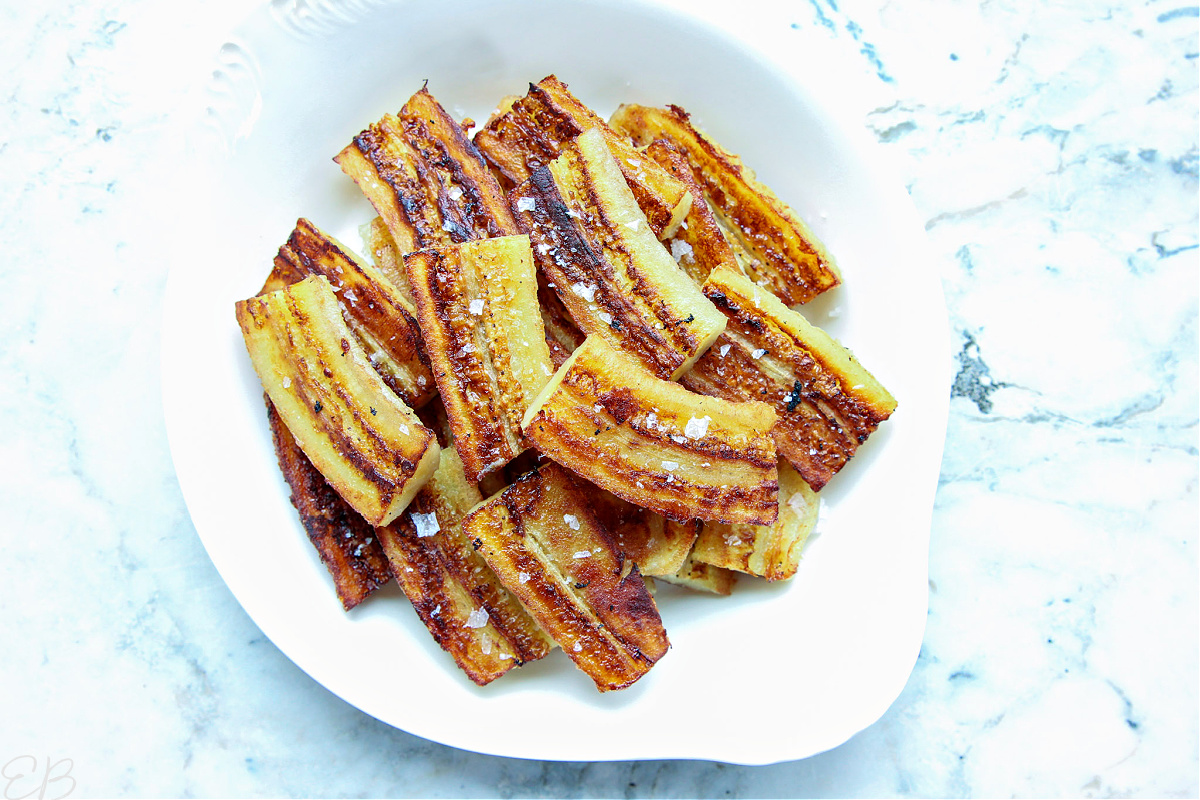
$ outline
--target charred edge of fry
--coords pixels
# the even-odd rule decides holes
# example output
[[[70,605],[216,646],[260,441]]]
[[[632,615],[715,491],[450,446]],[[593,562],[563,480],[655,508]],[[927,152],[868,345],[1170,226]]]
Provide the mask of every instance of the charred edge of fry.
[[[483,239],[514,234],[518,232],[504,195],[480,152],[456,122],[426,89],[422,88],[405,104],[398,117],[412,147],[439,173],[440,185],[437,202],[443,218],[464,226],[469,232],[468,239]]]
[[[310,540],[333,579],[336,592],[345,610],[351,610],[391,578],[386,558],[369,524],[342,499],[305,456],[287,429],[269,398],[263,394],[274,447],[282,475],[290,489],[290,499]]]
[[[789,305],[805,302],[840,283],[840,272],[825,247],[799,216],[746,168],[739,158],[726,151],[694,127],[687,112],[671,104],[664,109],[626,104],[612,116],[612,125],[643,145],[657,138],[666,138],[685,152],[712,208],[734,248],[742,258],[742,266],[756,282],[763,281]]]
[[[477,482],[486,474],[503,465],[519,452],[518,432],[508,431],[498,408],[494,383],[476,343],[474,326],[462,300],[466,289],[458,284],[464,280],[456,251],[432,249],[409,254],[404,258],[419,306],[421,324],[430,355],[435,365],[434,375],[460,455],[468,474]]]
[[[500,578],[534,616],[542,628],[593,681],[601,692],[623,688],[641,678],[670,647],[658,611],[636,567],[620,558],[607,534],[593,517],[567,472],[552,464],[528,474],[500,494],[475,508],[464,521],[464,532],[476,545]]]
[[[706,200],[689,161],[679,148],[666,139],[655,139],[644,151],[674,177],[684,183],[695,198],[683,224],[673,236],[664,242],[677,262],[698,286],[702,286],[711,271],[723,265],[735,269],[740,269],[732,249]]]
[[[286,243],[277,254],[272,275],[278,275],[283,285],[291,285],[311,275],[323,275],[339,295],[339,302],[345,321],[358,341],[369,354],[371,363],[385,383],[408,405],[419,408],[434,395],[433,376],[412,305],[380,271],[363,264],[341,244],[301,217]]]
[[[726,332],[682,381],[694,391],[735,400],[754,398],[772,404],[779,417],[773,433],[780,451],[814,489],[819,491],[894,410],[896,400],[840,344],[741,275],[724,269],[714,271],[705,287],[706,296],[730,319]]]

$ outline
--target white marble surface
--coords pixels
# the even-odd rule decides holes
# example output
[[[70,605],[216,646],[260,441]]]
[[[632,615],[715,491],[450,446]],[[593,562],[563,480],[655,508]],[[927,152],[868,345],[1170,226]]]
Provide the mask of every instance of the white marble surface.
[[[3,291],[0,295],[0,528],[4,557],[0,562],[0,795],[8,797],[113,796],[1195,796],[1198,790],[1197,605],[1197,9],[1192,0],[926,3],[913,0],[816,0],[793,4],[741,3],[725,23],[764,47],[786,54],[795,27],[814,28],[851,69],[861,118],[897,162],[926,225],[949,305],[958,366],[932,535],[929,623],[920,660],[902,695],[880,722],[833,751],[799,762],[752,768],[693,762],[558,764],[514,761],[455,751],[388,728],[332,697],[284,658],[244,615],[207,559],[184,508],[167,450],[158,390],[159,303],[173,247],[157,226],[172,205],[155,191],[176,150],[188,84],[246,8],[235,2],[86,1],[4,5],[0,33],[4,109],[0,164]]]

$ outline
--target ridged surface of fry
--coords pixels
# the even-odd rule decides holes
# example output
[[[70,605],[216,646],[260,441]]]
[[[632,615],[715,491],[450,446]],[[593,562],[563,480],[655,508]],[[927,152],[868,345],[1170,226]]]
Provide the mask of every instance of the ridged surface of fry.
[[[439,450],[433,435],[379,377],[346,325],[329,281],[322,276],[313,276],[284,289],[236,303],[236,312],[250,358],[267,394],[303,452],[340,496],[373,525],[385,525],[398,515],[437,467]]]
[[[401,255],[424,248],[518,233],[500,187],[479,153],[462,129],[424,88],[410,99],[398,115],[386,114],[354,138],[334,159],[367,197],[388,228]]]
[[[558,371],[525,416],[524,433],[540,452],[622,499],[681,522],[697,519],[764,524],[774,523],[778,511],[776,449],[770,433],[776,415],[768,405],[755,402],[730,402],[693,393],[673,382],[661,380],[596,336],[589,337]]]
[[[792,578],[797,571],[802,549],[817,521],[819,498],[786,461],[781,461],[779,467],[780,501],[779,517],[774,524],[765,526],[704,523],[691,554],[693,561],[762,577],[771,581]]]
[[[636,506],[600,488],[588,485],[584,490],[599,521],[612,537],[617,549],[636,564],[643,576],[656,577],[675,574],[683,565],[699,533],[701,525],[700,521],[677,522],[647,509]]]
[[[666,140],[658,139],[645,148],[645,153],[673,176],[685,183],[695,199],[684,221],[673,235],[664,241],[676,261],[698,286],[702,286],[711,270],[723,266],[738,269],[738,263],[732,249],[705,198],[702,188],[696,180],[691,164],[680,149]]]
[[[679,377],[721,332],[726,322],[646,227],[646,223],[598,130],[592,129],[565,145],[558,159],[538,171],[509,195],[520,227],[529,234],[538,266],[569,311],[572,319],[585,334],[601,336],[629,353],[660,377]]]
[[[601,691],[624,688],[642,677],[667,651],[669,644],[658,610],[635,565],[619,556],[610,537],[596,520],[573,478],[557,464],[547,464],[525,476],[472,511],[463,522],[463,531],[506,586],[581,670],[587,673]]]
[[[732,400],[756,399],[772,404],[779,417],[773,433],[780,452],[817,492],[855,453],[858,447],[896,408],[896,400],[841,344],[742,275],[726,268],[712,272],[703,291],[730,319],[726,331],[681,382],[694,391]]]
[[[347,325],[366,352],[370,362],[386,383],[409,406],[416,408],[427,402],[437,391],[423,346],[414,306],[380,270],[363,263],[338,241],[324,233],[306,219],[301,218],[287,242],[278,251],[272,272],[264,292],[296,283],[312,275],[323,275],[337,294]]]
[[[507,463],[524,449],[520,424],[525,411],[553,373],[537,297],[537,280],[526,235],[471,241],[458,245],[418,251],[405,257],[419,311],[419,319],[436,380],[467,475],[475,481]]]
[[[466,513],[483,499],[475,483],[469,480],[454,449],[443,450],[438,470],[397,521],[377,531],[398,582],[429,632],[473,682],[484,686],[514,667],[544,657],[553,645],[530,615],[506,589],[463,534],[461,523]]]
[[[508,186],[515,186],[525,181],[538,169],[551,163],[562,151],[565,144],[589,129],[598,128],[616,158],[621,171],[656,237],[665,238],[673,234],[690,209],[693,199],[686,185],[632,147],[627,139],[613,130],[603,119],[577,99],[563,82],[552,75],[535,84],[530,84],[528,95],[513,102],[475,134],[474,143],[497,169]]]
[[[358,605],[377,588],[387,583],[392,576],[386,557],[372,527],[340,497],[303,453],[282,421],[270,400],[266,399],[268,420],[280,469],[290,489],[290,499],[310,540],[332,577],[337,595],[346,611]]]
[[[767,187],[758,181],[742,161],[696,129],[686,111],[673,105],[663,109],[637,105],[623,105],[615,112],[610,121],[615,129],[630,136],[637,143],[646,145],[656,139],[666,139],[680,148],[691,162],[706,198],[727,232],[729,240],[741,258],[744,270],[756,282],[760,282],[789,305],[805,302],[840,282],[840,273],[831,255],[803,220]]]

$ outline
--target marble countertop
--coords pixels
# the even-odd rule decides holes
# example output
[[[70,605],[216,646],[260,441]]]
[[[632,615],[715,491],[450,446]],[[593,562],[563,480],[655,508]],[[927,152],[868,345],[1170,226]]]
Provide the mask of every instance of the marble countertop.
[[[171,199],[153,194],[180,133],[184,78],[207,62],[247,7],[237,2],[85,1],[5,5],[0,33],[5,126],[0,145],[0,226],[6,251],[0,309],[0,506],[4,513],[0,567],[0,786],[3,797],[122,796],[1196,796],[1198,789],[1197,355],[1198,222],[1197,9],[1192,0],[920,3],[909,0],[813,0],[803,4],[745,2],[729,25],[752,41],[786,51],[791,30],[812,27],[853,65],[860,119],[897,163],[925,225],[949,306],[957,369],[930,549],[930,610],[922,653],[902,695],[878,723],[832,751],[798,762],[753,768],[702,762],[541,763],[482,756],[433,744],[379,723],[326,692],[277,651],[242,611],[210,563],[187,515],[168,453],[159,394],[159,311],[172,245],[153,234]]]

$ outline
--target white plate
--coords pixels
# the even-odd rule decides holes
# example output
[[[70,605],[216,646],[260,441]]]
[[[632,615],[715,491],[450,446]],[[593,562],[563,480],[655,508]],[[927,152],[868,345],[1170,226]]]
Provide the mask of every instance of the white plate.
[[[335,694],[382,721],[437,742],[489,754],[555,760],[690,758],[757,764],[800,758],[834,747],[878,719],[902,689],[918,653],[926,615],[928,534],[948,405],[950,363],[946,315],[939,284],[928,263],[922,230],[904,191],[881,165],[863,134],[838,122],[811,93],[726,34],[663,8],[644,4],[513,2],[375,5],[275,2],[252,15],[225,47],[211,87],[211,107],[192,144],[187,237],[177,249],[165,303],[163,379],[168,431],[177,472],[195,527],[228,586],[265,634],[302,669]],[[276,249],[302,214],[352,245],[371,208],[330,158],[370,121],[398,108],[423,82],[454,113],[483,120],[503,95],[515,94],[552,71],[604,115],[624,101],[682,104],[807,218],[841,263],[845,284],[807,310],[811,319],[840,337],[898,398],[899,409],[824,492],[824,516],[795,579],[775,586],[744,578],[729,599],[667,589],[657,596],[673,648],[646,677],[629,690],[601,695],[560,651],[480,689],[470,683],[430,638],[399,591],[389,587],[348,615],[340,609],[329,578],[296,519],[273,455],[259,385],[242,345],[232,305],[260,288]]]

